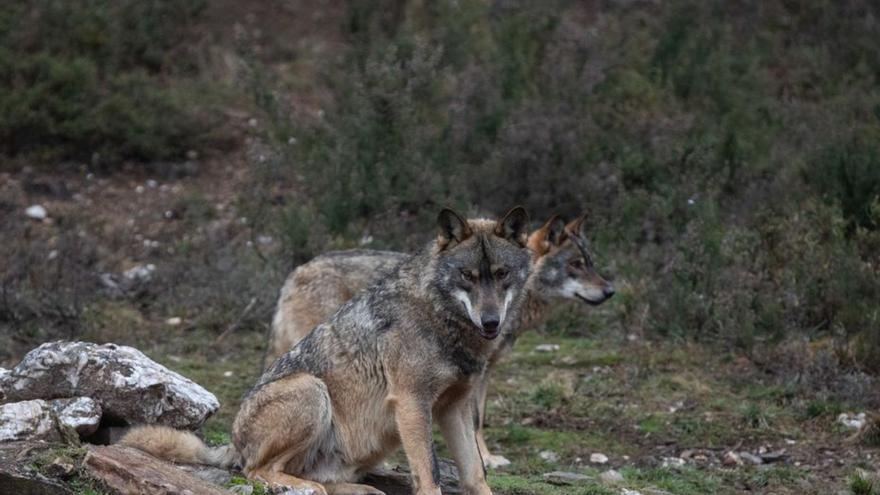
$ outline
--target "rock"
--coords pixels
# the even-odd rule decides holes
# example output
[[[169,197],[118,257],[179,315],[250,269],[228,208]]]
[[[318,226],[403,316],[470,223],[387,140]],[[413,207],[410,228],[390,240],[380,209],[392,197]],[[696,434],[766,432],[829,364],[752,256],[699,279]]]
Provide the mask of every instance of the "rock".
[[[789,457],[786,453],[786,449],[781,449],[779,450],[762,453],[760,457],[764,463],[770,463],[782,461],[786,460]]]
[[[93,343],[57,341],[44,344],[28,353],[18,365],[2,377],[0,387],[7,401],[27,400],[31,399],[86,396],[95,399],[110,419],[129,423],[157,423],[177,428],[196,429],[220,407],[215,396],[194,382],[156,363],[134,348],[112,344],[98,345]]]
[[[533,349],[537,352],[556,352],[560,350],[560,346],[556,344],[540,344]]]
[[[156,269],[156,265],[149,263],[151,264],[139,265],[135,266],[123,272],[123,276],[127,279],[131,281],[146,283],[152,279],[152,276]]]
[[[409,495],[413,493],[411,485],[411,477],[408,468],[397,466],[393,468],[384,467],[373,470],[362,478],[359,482],[372,486],[382,491],[387,495]],[[439,459],[440,483],[441,492],[445,495],[453,495],[463,493],[458,483],[458,474],[453,462],[446,459]]]
[[[728,451],[723,455],[722,462],[726,466],[740,466],[744,464],[740,456],[736,453],[732,451]]]
[[[41,442],[9,442],[0,444],[0,493],[5,494],[48,495],[69,495],[73,493],[59,481],[48,477],[33,468],[33,454],[47,451],[59,446]]]
[[[491,454],[484,457],[484,466],[488,469],[498,469],[510,465],[512,462],[505,457],[500,455],[493,455]]]
[[[661,467],[666,468],[679,468],[685,466],[685,460],[677,457],[662,457]]]
[[[179,326],[182,322],[182,318],[178,317],[172,317],[167,319],[165,323],[170,326]]]
[[[179,464],[178,467],[204,481],[220,486],[224,486],[230,482],[232,478],[232,474],[226,470],[210,466],[198,465],[187,465]]]
[[[254,491],[253,486],[249,485],[235,485],[231,487],[230,486],[229,491],[238,495],[252,495]]]
[[[59,441],[65,439],[63,428],[70,428],[81,436],[88,436],[96,430],[101,418],[101,408],[97,402],[86,396],[70,399],[59,399],[48,401],[38,399],[8,403],[0,406],[0,441],[37,440]]]
[[[43,220],[47,218],[48,214],[46,210],[42,205],[37,204],[29,207],[25,210],[25,215],[30,218],[36,220]]]
[[[590,462],[592,463],[599,464],[603,464],[607,463],[609,459],[608,458],[607,456],[601,453],[592,453],[590,456]]]
[[[636,490],[633,490],[624,488],[620,490],[620,495],[642,495],[642,493]]]
[[[756,455],[752,454],[748,452],[739,452],[739,457],[743,460],[749,463],[754,465],[758,465],[763,464],[762,458]]]
[[[862,412],[857,414],[853,413],[842,413],[838,416],[837,421],[840,424],[848,428],[859,430],[865,425],[866,421],[866,413]]]
[[[571,472],[554,471],[543,474],[542,476],[545,482],[556,485],[576,485],[583,484],[593,481],[592,477],[583,474]]]
[[[170,463],[155,458],[137,449],[119,445],[109,446],[87,446],[88,452],[83,462],[84,466],[90,475],[120,493],[147,493],[155,495],[177,495],[189,493],[203,495],[227,495],[231,492],[200,479]]]
[[[558,462],[559,458],[558,454],[552,451],[542,451],[538,454],[540,459],[544,460],[544,461],[553,463]]]
[[[622,474],[615,470],[611,469],[603,472],[600,474],[599,479],[604,485],[612,486],[620,484],[624,482],[624,478]]]

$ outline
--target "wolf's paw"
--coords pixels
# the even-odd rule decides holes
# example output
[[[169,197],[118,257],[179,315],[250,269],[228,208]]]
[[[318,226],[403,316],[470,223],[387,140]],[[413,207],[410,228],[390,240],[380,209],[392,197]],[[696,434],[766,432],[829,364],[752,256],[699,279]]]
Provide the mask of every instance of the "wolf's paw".
[[[512,463],[508,459],[503,456],[499,455],[494,455],[490,454],[484,457],[484,466],[488,469],[496,469],[504,467],[509,465]]]

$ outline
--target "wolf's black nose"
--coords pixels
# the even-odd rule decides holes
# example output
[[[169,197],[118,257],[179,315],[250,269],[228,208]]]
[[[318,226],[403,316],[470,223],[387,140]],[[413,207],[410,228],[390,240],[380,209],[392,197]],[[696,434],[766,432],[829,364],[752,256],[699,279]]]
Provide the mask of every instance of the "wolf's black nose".
[[[615,294],[615,290],[614,286],[610,285],[609,285],[603,289],[603,292],[606,298],[610,298]]]
[[[497,329],[500,323],[500,318],[496,315],[484,315],[481,319],[481,323],[484,329],[489,331],[493,331]]]

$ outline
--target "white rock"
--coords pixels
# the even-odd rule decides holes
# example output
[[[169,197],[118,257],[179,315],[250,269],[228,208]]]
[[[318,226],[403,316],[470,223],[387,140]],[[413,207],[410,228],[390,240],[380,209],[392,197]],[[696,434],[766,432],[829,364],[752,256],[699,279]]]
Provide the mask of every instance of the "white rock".
[[[46,397],[91,397],[99,403],[107,416],[130,424],[141,423],[157,423],[179,428],[196,429],[220,407],[215,396],[194,382],[156,363],[134,348],[112,344],[99,345],[90,343],[57,341],[44,344],[28,353],[20,363],[8,373],[0,376],[0,397],[4,396],[8,402]]]
[[[223,376],[229,378],[227,377],[231,377],[235,374],[231,371],[225,371],[223,374]]]
[[[25,210],[25,215],[30,218],[37,220],[42,220],[47,218],[48,214],[45,208],[41,205],[37,204],[29,207]]]
[[[539,452],[539,458],[545,461],[554,463],[558,462],[559,458],[558,454],[552,451],[545,451],[547,450]]]
[[[590,456],[590,462],[596,464],[604,464],[608,462],[609,461],[608,457],[604,454],[600,453],[592,453]]]
[[[560,350],[560,346],[556,344],[540,344],[533,349],[537,352],[556,352]]]
[[[97,429],[101,418],[101,409],[99,404],[91,398],[85,397],[78,397],[70,399],[57,399],[49,401],[38,399],[8,403],[0,406],[0,441],[33,440],[61,440],[61,432],[56,428],[56,423],[69,427],[82,436],[90,435]]]
[[[615,470],[611,469],[604,472],[600,474],[599,479],[603,484],[611,486],[620,484],[624,482],[624,478],[622,474]]]
[[[170,326],[179,326],[182,322],[182,318],[178,317],[172,317],[167,319],[165,323]]]
[[[661,465],[664,468],[676,468],[681,467],[685,465],[685,460],[677,457],[663,457]]]
[[[151,280],[152,276],[156,269],[155,264],[146,264],[144,265],[138,265],[123,272],[123,276],[127,279],[133,281],[147,282]]]
[[[621,488],[620,495],[643,495],[638,491],[625,488]]]
[[[855,429],[861,429],[866,422],[866,412],[862,412],[857,414],[853,413],[842,413],[837,417],[837,422],[848,428]]]

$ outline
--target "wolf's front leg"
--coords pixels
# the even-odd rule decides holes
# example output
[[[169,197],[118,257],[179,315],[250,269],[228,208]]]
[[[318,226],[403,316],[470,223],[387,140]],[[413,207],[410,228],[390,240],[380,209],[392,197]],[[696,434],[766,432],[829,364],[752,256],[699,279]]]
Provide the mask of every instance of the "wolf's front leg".
[[[439,422],[442,434],[457,465],[463,491],[467,495],[491,495],[491,490],[486,481],[485,471],[475,436],[475,424],[479,415],[475,407],[476,403],[471,395],[466,395],[451,403],[439,412]]]
[[[399,434],[412,474],[415,495],[440,495],[439,480],[439,468],[433,448],[433,442],[431,432],[431,401],[422,399],[414,394],[395,394],[393,400],[395,418]]]

